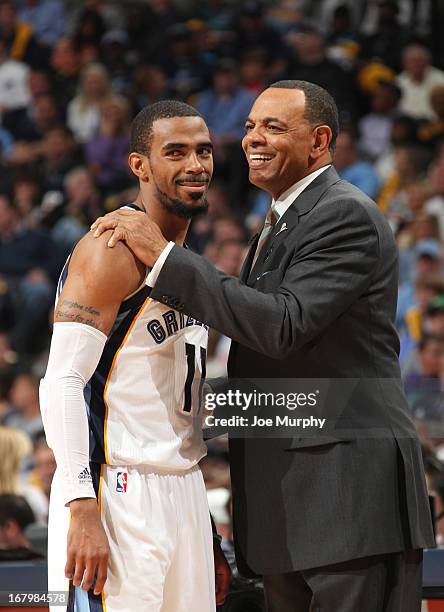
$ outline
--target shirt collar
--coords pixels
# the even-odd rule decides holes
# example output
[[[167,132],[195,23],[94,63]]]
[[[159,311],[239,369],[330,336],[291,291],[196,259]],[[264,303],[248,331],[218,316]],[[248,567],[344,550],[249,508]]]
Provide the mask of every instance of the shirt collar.
[[[308,186],[314,179],[331,166],[331,164],[328,164],[309,174],[298,181],[285,191],[281,195],[277,200],[272,200],[271,206],[279,219],[280,219],[294,201]]]

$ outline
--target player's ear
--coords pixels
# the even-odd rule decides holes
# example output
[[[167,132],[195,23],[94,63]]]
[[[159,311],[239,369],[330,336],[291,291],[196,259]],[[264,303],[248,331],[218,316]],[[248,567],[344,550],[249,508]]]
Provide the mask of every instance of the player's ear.
[[[146,156],[136,152],[131,152],[129,156],[128,161],[130,167],[132,171],[141,181],[145,182],[149,182],[148,163],[148,159]]]

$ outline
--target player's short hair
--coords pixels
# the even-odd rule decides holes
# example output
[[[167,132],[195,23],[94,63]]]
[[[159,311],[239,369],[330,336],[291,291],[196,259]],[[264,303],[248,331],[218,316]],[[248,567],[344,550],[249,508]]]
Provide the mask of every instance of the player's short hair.
[[[301,80],[281,80],[270,85],[271,88],[296,89],[304,92],[305,96],[305,117],[312,127],[320,124],[329,126],[332,132],[332,138],[329,149],[334,151],[339,130],[339,122],[337,105],[329,92],[323,88],[313,83]]]
[[[193,107],[183,102],[174,100],[163,100],[145,107],[138,113],[131,124],[130,147],[130,151],[140,153],[144,155],[149,155],[151,146],[153,131],[153,124],[156,120],[179,117],[202,117],[202,115]]]

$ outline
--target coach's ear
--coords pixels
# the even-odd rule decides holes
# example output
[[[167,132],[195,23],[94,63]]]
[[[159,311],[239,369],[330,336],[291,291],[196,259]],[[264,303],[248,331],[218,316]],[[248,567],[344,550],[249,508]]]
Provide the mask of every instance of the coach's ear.
[[[131,152],[129,155],[128,162],[130,167],[132,171],[141,181],[145,182],[149,182],[148,164],[148,160],[146,156],[136,152]]]

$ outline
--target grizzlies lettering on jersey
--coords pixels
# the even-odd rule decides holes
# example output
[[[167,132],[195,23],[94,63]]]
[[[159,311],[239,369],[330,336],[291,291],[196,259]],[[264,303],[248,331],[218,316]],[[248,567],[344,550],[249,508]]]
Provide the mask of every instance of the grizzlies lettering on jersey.
[[[202,437],[202,421],[199,408],[199,400],[205,375],[208,326],[149,298],[151,289],[145,285],[122,303],[96,370],[84,390],[90,430],[90,458],[93,463],[119,466],[145,464],[157,469],[189,470],[207,453]],[[69,258],[62,272],[58,288],[59,295],[68,274]]]
[[[201,323],[192,317],[173,310],[169,310],[162,314],[162,322],[155,318],[148,323],[147,328],[156,343],[161,344],[170,336],[175,333],[180,329],[194,325],[202,325],[207,331],[209,327]]]

